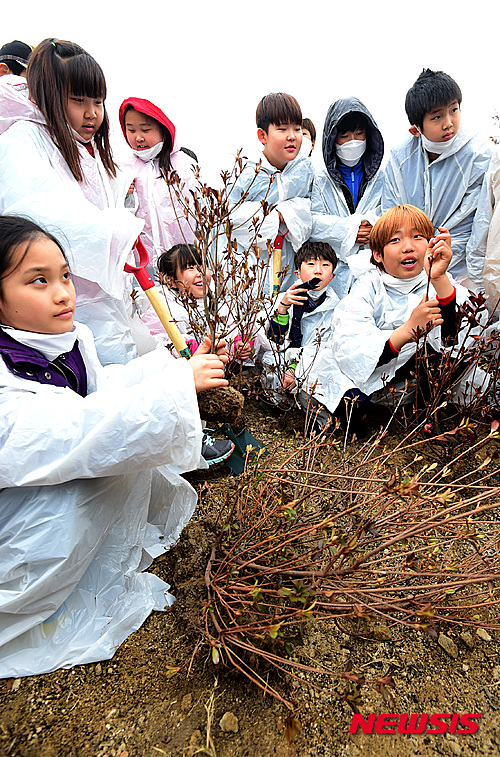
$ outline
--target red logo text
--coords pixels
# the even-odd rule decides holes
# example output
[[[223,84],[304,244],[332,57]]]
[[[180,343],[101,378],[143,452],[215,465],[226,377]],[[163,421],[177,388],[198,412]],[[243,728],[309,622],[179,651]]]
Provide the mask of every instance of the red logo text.
[[[397,733],[408,734],[443,734],[447,732],[451,734],[474,734],[478,729],[480,723],[474,722],[480,718],[481,714],[405,714],[369,714],[366,719],[362,714],[354,714],[351,723],[349,733],[353,734],[357,733],[358,729],[367,734],[393,734]]]

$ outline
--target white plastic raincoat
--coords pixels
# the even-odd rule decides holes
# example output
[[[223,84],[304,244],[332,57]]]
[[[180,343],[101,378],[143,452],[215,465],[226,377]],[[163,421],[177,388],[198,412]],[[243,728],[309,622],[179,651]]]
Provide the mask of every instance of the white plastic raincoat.
[[[371,267],[369,246],[361,246],[356,242],[359,226],[364,221],[374,224],[381,214],[381,199],[384,177],[380,167],[383,159],[384,145],[382,136],[372,116],[365,106],[357,98],[349,97],[337,101],[331,105],[326,116],[323,134],[323,153],[325,168],[317,172],[314,181],[311,199],[312,221],[311,239],[325,242],[331,245],[339,259],[334,280],[332,286],[341,299],[348,292],[354,279],[360,276]],[[349,206],[342,187],[347,190],[344,179],[338,167],[338,158],[335,148],[338,124],[342,118],[351,113],[361,113],[368,121],[367,138],[367,145],[363,161],[365,176],[354,212]]]
[[[325,300],[312,312],[303,314],[301,321],[302,347],[290,347],[285,344],[284,363],[288,364],[298,361],[295,371],[296,383],[295,391],[301,391],[313,397],[328,408],[331,413],[335,411],[344,393],[355,386],[342,373],[335,359],[333,349],[333,330],[332,326],[333,314],[339,303],[339,299],[332,287],[327,286]],[[269,371],[266,375],[265,384],[279,393],[281,378],[275,371]],[[264,354],[262,362],[266,366],[270,366],[277,362],[276,349],[270,346]],[[277,300],[277,306],[284,293]]]
[[[175,193],[180,190],[188,202],[191,196],[189,191],[195,191],[196,185],[193,171],[194,161],[175,144],[170,156],[171,166],[181,180],[180,187],[169,186],[160,174],[158,158],[145,162],[132,153],[120,166],[126,186],[130,186],[133,179],[138,203],[135,216],[144,220],[144,228],[141,234],[141,238],[149,254],[149,264],[155,270],[158,256],[178,243],[191,244],[194,240],[194,230],[196,225],[193,219],[186,219],[183,205]]]
[[[378,367],[377,364],[387,341],[395,329],[407,322],[412,312],[422,300],[426,292],[427,282],[426,276],[411,293],[402,292],[385,283],[386,277],[378,269],[367,273],[353,285],[351,292],[340,302],[334,313],[333,320],[333,351],[341,370],[354,385],[368,396],[385,386],[382,376],[389,382],[398,370],[416,353],[417,344],[413,341],[404,345],[399,353],[390,362]],[[429,332],[427,339],[428,344],[438,352],[441,348],[441,329],[439,325]],[[452,282],[456,287],[456,305],[462,305],[468,298],[468,289]],[[429,299],[435,299],[436,295],[434,288],[430,284]]]
[[[286,291],[296,279],[294,273],[294,253],[310,236],[312,225],[310,195],[314,174],[314,170],[309,159],[300,154],[280,171],[268,162],[265,156],[261,156],[261,166],[257,176],[255,172],[257,162],[249,160],[232,189],[229,200],[232,208],[231,219],[234,228],[233,237],[237,242],[242,262],[248,261],[249,267],[256,264],[255,254],[250,249],[254,236],[252,218],[261,221],[263,217],[262,204],[264,200],[274,209],[263,219],[257,242],[263,253],[261,259],[267,263],[267,241],[273,243],[280,230],[279,211],[282,215],[288,230],[283,242],[281,269],[289,268],[281,283],[280,291]],[[270,263],[265,285],[262,291],[254,293],[268,295],[273,292],[272,275],[272,263]],[[236,207],[242,196],[248,190],[248,197]]]
[[[488,233],[483,277],[488,304],[491,309],[498,312],[500,299],[500,152],[497,146],[491,162],[487,180],[490,206],[494,209]]]
[[[468,134],[461,127],[448,153],[439,156],[431,163],[419,137],[410,136],[406,141],[392,150],[385,172],[385,180],[382,198],[382,212],[398,204],[411,204],[424,211],[436,228],[445,227],[451,232],[453,256],[449,271],[457,281],[466,283],[467,276],[479,292],[483,287],[483,270],[487,236],[491,215],[491,206],[488,200],[486,176],[490,162],[491,152],[489,145],[479,137]]]
[[[71,173],[59,150],[49,135],[40,111],[12,81],[18,77],[0,77],[0,213],[27,217],[54,235],[61,243],[67,254],[77,294],[77,319],[87,323],[94,333],[99,358],[103,364],[124,363],[137,354],[136,341],[141,340],[141,352],[154,348],[155,344],[138,318],[132,318],[132,276],[123,272],[125,261],[133,262],[131,251],[144,223],[125,209],[116,207],[118,200],[113,193],[114,189],[98,158],[92,158],[84,146],[78,145],[85,182],[78,183]]]
[[[192,371],[185,360],[175,360],[162,347],[124,365],[100,366],[89,328],[75,323],[80,350],[87,369],[89,394],[84,398],[69,389],[40,384],[13,375],[0,359],[0,405],[3,419],[0,454],[0,677],[29,675],[110,658],[127,636],[141,625],[152,609],[160,610],[173,601],[166,584],[155,575],[140,572],[174,543],[193,513],[197,496],[190,485],[163,465],[170,462],[186,471],[197,467],[201,446],[201,429]]]

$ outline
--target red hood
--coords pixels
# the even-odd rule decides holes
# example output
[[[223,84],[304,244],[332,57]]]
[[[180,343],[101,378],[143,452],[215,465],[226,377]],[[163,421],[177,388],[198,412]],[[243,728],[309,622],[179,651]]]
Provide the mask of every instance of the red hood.
[[[163,112],[163,111],[148,100],[139,98],[131,97],[123,101],[119,109],[119,120],[125,138],[127,140],[125,126],[125,114],[126,110],[130,105],[137,111],[155,119],[167,128],[171,136],[173,145],[175,141],[175,126]]]

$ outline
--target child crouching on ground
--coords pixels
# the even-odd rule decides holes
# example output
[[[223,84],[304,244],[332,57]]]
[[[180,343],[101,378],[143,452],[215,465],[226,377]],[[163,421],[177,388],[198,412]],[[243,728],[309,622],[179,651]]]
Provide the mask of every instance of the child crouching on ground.
[[[209,312],[213,315],[214,303],[211,284],[213,275],[208,269],[203,274],[201,257],[194,245],[176,244],[158,258],[158,276],[169,311],[190,349],[193,353],[209,330],[208,321],[205,306],[203,278],[206,278],[206,300]],[[227,335],[226,340],[230,350],[236,359],[249,362],[260,348],[258,333],[247,339],[238,333],[235,326],[233,333]],[[153,309],[149,308],[142,317],[153,335],[168,345],[170,341]],[[218,303],[219,317],[224,324],[226,332],[230,330],[229,325],[230,315],[224,302]]]
[[[211,271],[203,272],[201,257],[194,245],[177,244],[157,258],[158,276],[168,309],[191,352],[193,354],[209,331],[209,318],[213,317],[214,302],[211,290]],[[234,332],[226,337],[230,353],[238,361],[253,365],[253,356],[260,350],[261,340],[257,332],[247,340],[238,334],[235,327]],[[209,465],[220,462],[228,457],[235,446],[229,440],[216,440],[204,433],[202,455]],[[228,389],[223,400],[223,393],[219,393],[221,416],[203,415],[210,420],[233,423],[230,418],[237,414],[237,408],[242,409],[244,397],[233,389]],[[142,316],[152,335],[170,347],[170,340],[154,310],[151,306]],[[230,332],[229,315],[224,303],[219,303],[218,308],[221,320],[220,328]],[[205,301],[210,314],[208,318],[205,310]],[[178,355],[172,347],[173,354]]]
[[[25,218],[5,216],[0,218],[0,401],[3,423],[0,463],[0,678],[30,675],[110,658],[127,636],[139,627],[154,608],[160,610],[173,601],[168,585],[153,574],[142,572],[156,556],[174,543],[193,513],[197,498],[194,489],[181,477],[168,469],[167,464],[178,466],[182,472],[195,469],[199,460],[202,434],[196,392],[227,385],[224,374],[225,357],[211,354],[208,339],[190,361],[176,360],[161,347],[124,365],[101,366],[89,327],[74,322],[76,295],[65,256],[59,241]]]
[[[290,404],[290,394],[294,393],[299,404],[308,413],[314,408],[315,427],[319,430],[331,422],[331,415],[323,406],[331,396],[330,406],[334,412],[345,391],[354,386],[341,375],[334,360],[331,346],[333,334],[331,325],[333,313],[339,302],[339,298],[330,285],[335,275],[337,255],[328,243],[308,241],[301,246],[294,256],[296,283],[277,299],[277,308],[268,328],[269,350],[263,357],[264,370],[262,378],[265,399],[261,403],[261,408],[273,412],[273,406],[279,408]],[[322,367],[322,376],[318,376],[317,365],[320,360]]]
[[[427,337],[427,352],[440,357],[441,349],[448,343],[453,344],[457,335],[457,308],[468,299],[469,291],[453,281],[447,271],[452,259],[451,238],[446,228],[440,228],[437,237],[430,219],[419,209],[410,205],[400,205],[390,209],[376,222],[370,234],[372,261],[378,269],[367,273],[355,283],[351,291],[336,308],[333,319],[333,350],[340,369],[365,396],[365,401],[388,383],[408,380],[415,371],[415,355],[417,347],[413,332],[431,327]],[[426,400],[425,376],[420,384],[421,397],[417,399],[417,406]]]

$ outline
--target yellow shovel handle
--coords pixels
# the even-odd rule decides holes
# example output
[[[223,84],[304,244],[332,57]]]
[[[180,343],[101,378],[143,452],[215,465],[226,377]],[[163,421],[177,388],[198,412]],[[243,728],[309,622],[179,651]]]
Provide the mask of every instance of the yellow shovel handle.
[[[163,298],[155,287],[146,290],[146,294],[151,304],[158,316],[166,332],[178,354],[183,357],[191,358],[191,353],[182,335],[179,330],[177,325],[172,318],[164,298]]]

